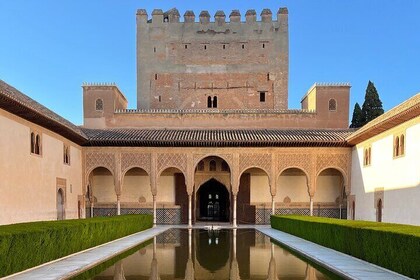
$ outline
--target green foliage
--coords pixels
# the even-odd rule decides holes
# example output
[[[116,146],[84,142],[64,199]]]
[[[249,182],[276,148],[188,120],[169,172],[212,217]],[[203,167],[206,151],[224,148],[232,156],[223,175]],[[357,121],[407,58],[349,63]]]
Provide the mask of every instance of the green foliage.
[[[364,120],[363,125],[369,122],[384,113],[381,100],[380,99],[377,91],[374,85],[370,80],[368,84],[366,91],[365,98],[364,102],[362,106],[362,111]]]
[[[364,122],[364,117],[360,105],[356,102],[354,109],[351,123],[350,128],[358,128],[362,126],[363,126]]]
[[[152,216],[148,215],[123,215],[125,216],[105,217],[101,217],[86,219],[25,223],[0,226],[0,276],[4,276],[60,258],[70,254],[90,248],[143,230],[152,227]]]
[[[327,218],[289,215],[291,216],[271,216],[271,227],[280,230],[316,243],[370,262],[416,279],[420,279],[420,227],[407,225],[361,221],[344,220]]]

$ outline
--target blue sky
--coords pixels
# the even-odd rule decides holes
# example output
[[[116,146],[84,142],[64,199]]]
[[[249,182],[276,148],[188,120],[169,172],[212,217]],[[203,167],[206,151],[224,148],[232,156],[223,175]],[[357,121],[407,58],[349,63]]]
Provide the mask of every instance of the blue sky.
[[[83,82],[115,82],[128,98],[130,108],[136,108],[136,90],[135,13],[138,8],[146,8],[150,16],[153,8],[169,9],[176,6],[182,15],[191,8],[197,16],[201,10],[208,10],[212,16],[218,10],[224,10],[228,16],[232,9],[239,9],[243,16],[247,9],[256,9],[258,16],[263,8],[269,8],[275,13],[279,7],[287,6],[289,10],[290,61],[289,70],[289,108],[300,108],[300,99],[314,82],[350,82],[352,86],[350,112],[352,112],[355,102],[363,103],[366,86],[369,80],[374,82],[386,111],[420,91],[420,21],[418,17],[420,10],[420,0],[397,0],[393,1],[375,0],[339,0],[240,1],[200,1],[68,0],[64,1],[48,0],[29,1],[25,0],[0,0],[0,78],[49,108],[76,124],[82,124],[82,91],[81,86]]]

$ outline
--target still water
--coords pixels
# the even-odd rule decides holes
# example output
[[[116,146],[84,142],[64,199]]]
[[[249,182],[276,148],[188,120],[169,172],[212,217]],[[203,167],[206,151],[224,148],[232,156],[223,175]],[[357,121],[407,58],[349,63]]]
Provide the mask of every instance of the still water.
[[[163,279],[279,279],[292,279],[321,280],[330,278],[293,254],[271,242],[270,238],[253,229],[245,229],[210,231],[202,229],[171,229],[150,240],[143,248],[135,249],[133,253],[123,258],[112,260],[109,267],[104,266],[96,271],[103,271],[95,276],[88,276],[83,278],[100,279]]]

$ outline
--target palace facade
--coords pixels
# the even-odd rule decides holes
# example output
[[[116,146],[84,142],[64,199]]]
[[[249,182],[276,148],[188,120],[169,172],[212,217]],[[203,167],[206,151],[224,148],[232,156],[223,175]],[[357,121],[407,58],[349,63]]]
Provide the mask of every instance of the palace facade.
[[[228,23],[222,11],[217,12],[212,22],[207,11],[201,12],[197,23],[193,11],[186,11],[182,22],[176,8],[166,12],[154,10],[150,19],[145,10],[137,10],[137,109],[127,109],[127,99],[115,84],[83,83],[84,125],[76,126],[4,82],[0,81],[0,167],[1,173],[0,224],[42,220],[67,219],[133,213],[151,213],[158,224],[193,224],[197,222],[219,222],[261,224],[269,223],[270,214],[296,214],[420,224],[420,215],[416,213],[416,199],[420,193],[419,143],[420,135],[420,94],[415,96],[356,131],[348,128],[350,84],[346,83],[315,83],[303,97],[301,109],[287,109],[288,91],[288,10],[280,7],[274,20],[271,10],[263,10],[258,22],[255,10],[247,10],[244,23],[238,10],[231,11]]]

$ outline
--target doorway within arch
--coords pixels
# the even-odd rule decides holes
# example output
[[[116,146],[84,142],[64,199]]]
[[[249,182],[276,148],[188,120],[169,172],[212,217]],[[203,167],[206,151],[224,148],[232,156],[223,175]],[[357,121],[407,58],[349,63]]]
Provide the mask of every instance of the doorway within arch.
[[[200,187],[197,193],[197,220],[202,221],[212,221],[229,222],[229,210],[230,204],[229,197],[229,193],[224,185],[214,179],[210,179]]]
[[[63,191],[60,187],[57,192],[57,200],[56,198],[57,206],[56,204],[57,210],[57,220],[64,220],[64,196]]]

